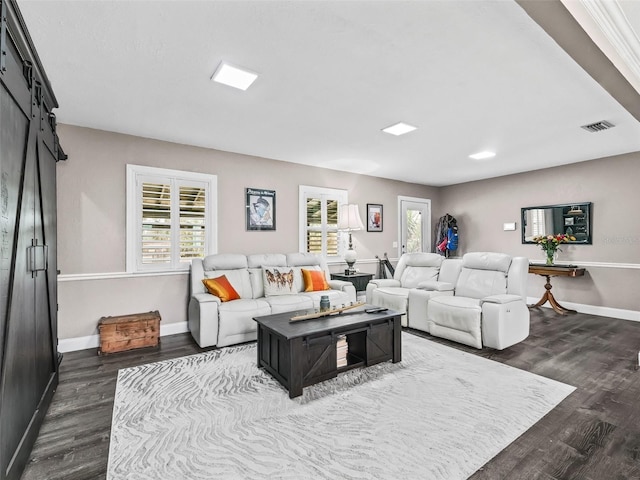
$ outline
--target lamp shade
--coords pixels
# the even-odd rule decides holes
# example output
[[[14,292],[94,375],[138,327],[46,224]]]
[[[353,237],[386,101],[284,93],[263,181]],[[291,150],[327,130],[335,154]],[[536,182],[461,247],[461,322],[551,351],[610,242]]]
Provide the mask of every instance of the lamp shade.
[[[338,225],[338,230],[347,231],[352,231],[361,230],[365,228],[359,214],[358,205],[356,204],[344,204],[340,206]]]

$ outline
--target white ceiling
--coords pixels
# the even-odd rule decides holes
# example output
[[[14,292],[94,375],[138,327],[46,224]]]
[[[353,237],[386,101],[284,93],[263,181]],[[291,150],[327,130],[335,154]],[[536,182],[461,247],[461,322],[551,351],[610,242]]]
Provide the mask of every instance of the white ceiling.
[[[578,65],[513,1],[154,1],[54,1],[22,0],[18,3],[59,102],[58,122],[269,158],[436,186],[447,185],[636,151],[640,151],[640,123]],[[260,78],[245,92],[211,82],[210,77],[222,59],[260,73]],[[401,138],[382,133],[381,129],[400,120],[419,128]],[[602,120],[613,122],[615,129],[589,134],[579,126]],[[639,2],[618,1],[640,28]],[[494,159],[475,161],[467,156],[485,149],[498,153]]]

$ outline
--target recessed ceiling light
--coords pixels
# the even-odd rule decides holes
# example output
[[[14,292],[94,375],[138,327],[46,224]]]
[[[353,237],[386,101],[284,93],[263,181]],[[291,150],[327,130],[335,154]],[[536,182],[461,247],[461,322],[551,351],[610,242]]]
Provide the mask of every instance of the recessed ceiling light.
[[[212,77],[213,81],[227,85],[244,91],[255,81],[258,76],[258,74],[254,72],[231,65],[225,62],[221,62]]]
[[[397,136],[402,135],[417,129],[417,127],[401,122],[400,122],[385,128],[381,131]]]
[[[487,151],[482,151],[468,156],[471,158],[475,160],[481,160],[491,158],[496,156],[495,152]]]

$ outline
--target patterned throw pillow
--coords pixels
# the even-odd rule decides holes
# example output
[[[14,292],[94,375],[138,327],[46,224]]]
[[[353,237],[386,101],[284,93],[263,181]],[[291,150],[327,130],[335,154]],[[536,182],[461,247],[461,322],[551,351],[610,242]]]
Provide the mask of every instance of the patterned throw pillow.
[[[226,276],[224,275],[214,278],[208,278],[201,280],[209,292],[213,295],[219,297],[222,302],[238,299],[240,299],[240,296],[228,280]]]
[[[299,282],[296,281],[296,269],[289,267],[263,267],[263,279],[265,296],[271,296],[297,294],[299,291]]]
[[[301,269],[304,282],[304,290],[305,292],[330,290],[330,287],[326,281],[325,272],[320,270],[311,270]]]

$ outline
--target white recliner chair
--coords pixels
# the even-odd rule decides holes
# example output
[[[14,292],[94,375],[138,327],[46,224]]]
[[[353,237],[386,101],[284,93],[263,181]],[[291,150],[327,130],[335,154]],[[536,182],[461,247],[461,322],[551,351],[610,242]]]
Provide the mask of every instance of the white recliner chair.
[[[487,252],[475,252],[465,254],[462,259],[462,268],[455,284],[453,296],[439,295],[429,299],[427,309],[427,331],[432,335],[445,338],[477,348],[488,347],[501,350],[524,340],[529,336],[530,316],[526,301],[526,290],[529,262],[525,257],[512,257],[506,254]]]
[[[444,257],[434,253],[406,253],[401,256],[396,267],[393,279],[373,279],[368,283],[366,291],[366,300],[368,304],[385,307],[402,313],[401,322],[403,327],[408,325],[408,298],[410,289],[417,287],[421,282],[437,279]]]

